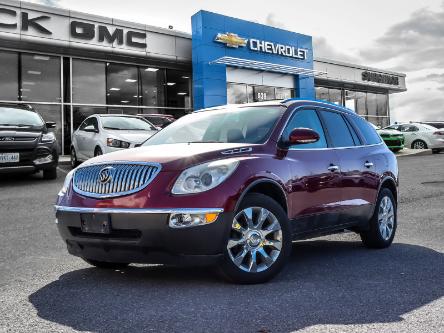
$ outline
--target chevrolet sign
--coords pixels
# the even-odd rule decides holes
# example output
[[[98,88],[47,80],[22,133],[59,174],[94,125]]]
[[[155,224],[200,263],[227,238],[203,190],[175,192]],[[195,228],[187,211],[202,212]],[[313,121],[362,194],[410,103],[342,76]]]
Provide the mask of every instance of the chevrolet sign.
[[[236,34],[232,33],[225,33],[227,34],[218,33],[214,41],[226,44],[227,47],[238,48],[239,46],[243,47],[246,46],[248,40],[240,37]]]

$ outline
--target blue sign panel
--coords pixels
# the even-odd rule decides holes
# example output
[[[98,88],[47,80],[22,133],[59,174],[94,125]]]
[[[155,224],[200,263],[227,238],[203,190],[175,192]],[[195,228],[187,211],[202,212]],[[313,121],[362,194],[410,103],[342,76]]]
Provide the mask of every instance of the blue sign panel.
[[[200,11],[192,16],[192,48],[194,109],[198,109],[226,104],[227,98],[226,65],[230,65],[246,68],[256,68],[251,65],[262,67],[267,71],[276,71],[273,65],[278,65],[282,74],[282,66],[288,66],[290,74],[292,68],[295,80],[295,91],[296,97],[307,98],[314,98],[314,77],[301,74],[294,74],[295,70],[302,69],[313,70],[313,60],[312,37],[264,25],[205,11]]]

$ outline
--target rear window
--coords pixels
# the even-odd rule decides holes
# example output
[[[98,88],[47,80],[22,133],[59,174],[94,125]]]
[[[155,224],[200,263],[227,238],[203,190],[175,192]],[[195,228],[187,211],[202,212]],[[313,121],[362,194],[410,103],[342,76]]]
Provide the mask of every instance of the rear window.
[[[380,137],[374,128],[364,119],[358,116],[349,116],[349,118],[359,130],[365,140],[367,145],[375,144],[379,144],[381,142],[381,138]]]
[[[0,107],[0,126],[14,126],[19,127],[23,126],[25,127],[32,126],[36,126],[40,127],[44,125],[41,117],[35,112],[22,109],[18,108],[8,107]]]
[[[340,113],[333,112],[327,111],[322,111],[321,115],[324,121],[331,140],[334,147],[351,147],[356,145],[354,141],[351,133],[345,121]]]

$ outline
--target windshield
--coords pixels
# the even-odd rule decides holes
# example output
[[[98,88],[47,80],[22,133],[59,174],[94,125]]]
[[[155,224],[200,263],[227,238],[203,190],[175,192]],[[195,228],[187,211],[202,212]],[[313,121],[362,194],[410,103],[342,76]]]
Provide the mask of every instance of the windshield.
[[[257,144],[264,143],[270,135],[274,127],[284,110],[284,108],[277,106],[271,106],[265,107],[247,107],[220,109],[212,111],[198,112],[183,117],[173,123],[146,141],[143,145],[152,145],[182,143],[187,143],[191,142],[196,143],[216,142],[227,143],[244,143]]]
[[[8,107],[0,107],[0,126],[28,127],[32,127],[36,126],[40,127],[44,124],[40,116],[35,112],[22,109],[18,108]]]
[[[101,117],[102,126],[106,129],[117,130],[146,130],[150,131],[155,129],[153,127],[149,122],[144,120],[140,118],[133,117],[117,116],[107,116],[105,117]]]

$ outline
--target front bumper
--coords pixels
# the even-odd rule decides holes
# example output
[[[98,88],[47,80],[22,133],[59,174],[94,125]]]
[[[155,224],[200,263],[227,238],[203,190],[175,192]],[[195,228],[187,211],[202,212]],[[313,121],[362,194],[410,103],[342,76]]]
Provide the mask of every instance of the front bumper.
[[[15,152],[19,153],[19,162],[9,163],[4,163],[0,164],[0,174],[27,172],[34,172],[53,168],[57,166],[59,157],[56,146],[51,144],[47,145],[42,144],[35,148],[26,150],[20,149],[11,149],[7,151],[0,151],[3,152]]]
[[[170,214],[183,212],[183,209],[124,209],[102,208],[81,208],[56,206],[56,218],[58,229],[67,246],[68,252],[73,255],[88,259],[110,262],[167,264],[178,265],[206,265],[215,264],[221,258],[233,216],[232,213],[221,212],[215,222],[205,225],[178,229],[169,227],[168,223]],[[109,214],[111,222],[111,234],[89,234],[81,231],[80,214],[93,212]],[[215,209],[204,209],[208,212]]]
[[[404,148],[404,137],[383,137],[383,139],[388,148],[392,150],[399,150]]]

